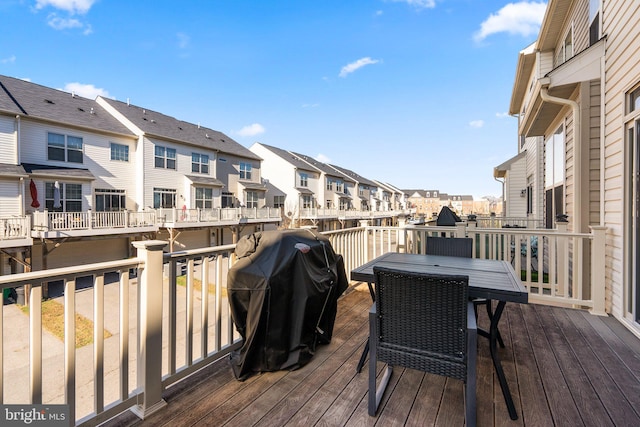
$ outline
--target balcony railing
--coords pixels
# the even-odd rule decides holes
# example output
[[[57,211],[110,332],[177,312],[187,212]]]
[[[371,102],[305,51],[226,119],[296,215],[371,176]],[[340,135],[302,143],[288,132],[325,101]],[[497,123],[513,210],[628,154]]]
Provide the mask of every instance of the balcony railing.
[[[304,219],[329,219],[333,218],[338,219],[365,219],[391,217],[396,216],[403,215],[407,216],[411,213],[411,209],[401,210],[382,210],[378,211],[370,210],[343,209],[325,208],[305,208],[300,210],[299,218]]]
[[[33,228],[35,232],[42,232],[44,233],[51,232],[85,230],[97,230],[112,231],[116,229],[143,228],[150,228],[156,227],[156,217],[155,212],[151,211],[134,212],[130,211],[96,212],[91,211],[77,212],[49,212],[45,210],[44,212],[33,212]]]
[[[263,208],[224,208],[202,209],[179,209],[175,208],[167,209],[156,209],[158,221],[165,226],[169,224],[186,226],[198,224],[202,225],[223,224],[231,222],[237,223],[242,222],[281,221],[280,209],[265,207]]]
[[[17,216],[13,217],[0,218],[0,240],[5,240],[22,239],[30,237],[30,223],[31,225],[30,217],[24,217]]]
[[[19,403],[66,403],[77,425],[95,425],[129,408],[142,418],[164,407],[163,392],[192,373],[228,353],[239,344],[231,319],[226,296],[226,276],[234,258],[233,245],[162,254],[167,242],[157,241],[134,241],[139,256],[132,259],[12,275],[0,277],[0,288],[23,287],[30,296],[29,319],[24,330],[15,322],[4,325],[0,315],[0,352],[2,371],[0,378],[0,402],[4,404]],[[343,254],[347,272],[381,254],[392,251],[419,253],[425,252],[427,235],[469,236],[474,239],[474,257],[507,259],[519,271],[532,301],[590,309],[593,313],[604,314],[605,303],[604,276],[604,227],[593,227],[592,233],[574,234],[565,230],[515,229],[487,229],[460,222],[456,227],[409,226],[405,227],[360,227],[326,233],[337,253]],[[43,340],[42,304],[42,285],[55,280],[63,281],[64,294],[60,299],[64,309],[64,341],[60,343]],[[79,348],[75,347],[76,316],[82,312],[93,319],[93,344]],[[76,292],[79,281],[91,275],[91,286],[83,292]],[[14,341],[24,342],[22,353],[6,351],[2,346],[17,345]],[[3,395],[4,381],[12,384],[12,393]],[[20,331],[11,340],[7,339],[9,329]],[[108,284],[115,271],[119,280]],[[105,328],[114,335],[105,339]],[[14,306],[4,306],[2,310],[15,310]],[[29,385],[23,391],[17,384]],[[138,271],[133,280],[129,274]]]

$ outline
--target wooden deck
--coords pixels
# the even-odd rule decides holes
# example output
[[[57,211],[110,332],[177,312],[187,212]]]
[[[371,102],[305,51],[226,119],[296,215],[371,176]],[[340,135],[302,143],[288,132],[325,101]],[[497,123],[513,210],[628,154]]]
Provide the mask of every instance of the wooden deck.
[[[142,421],[128,412],[106,424],[112,426],[300,426],[344,426],[365,425],[464,426],[463,387],[461,382],[415,371],[396,368],[376,418],[367,416],[367,371],[356,375],[356,365],[368,333],[367,316],[371,301],[365,286],[352,291],[341,299],[331,344],[320,347],[311,362],[299,370],[256,375],[243,382],[236,381],[227,360],[221,360],[166,391],[165,396],[168,406]],[[500,353],[519,417],[516,421],[510,420],[491,362],[487,339],[478,337],[477,421],[479,426],[523,425],[532,426],[640,426],[640,341],[613,318],[591,316],[588,312],[538,305],[507,304],[500,327],[506,346]],[[481,313],[480,326],[487,326],[486,314]]]

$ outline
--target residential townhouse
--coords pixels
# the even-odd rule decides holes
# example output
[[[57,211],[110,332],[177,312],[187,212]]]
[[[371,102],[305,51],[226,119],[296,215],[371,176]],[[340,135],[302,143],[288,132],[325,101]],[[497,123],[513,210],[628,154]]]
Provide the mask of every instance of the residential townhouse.
[[[261,158],[223,133],[203,126],[182,121],[164,114],[120,101],[98,97],[97,102],[132,131],[138,138],[139,148],[136,154],[144,165],[138,172],[137,182],[142,186],[140,205],[158,212],[161,228],[157,237],[168,240],[170,249],[204,247],[237,241],[240,235],[262,230],[265,225],[273,227],[281,220],[278,214],[270,218],[252,218],[245,221],[237,221],[243,218],[241,209],[229,217],[221,216],[225,209],[232,208],[257,210],[266,206],[266,186],[261,179]]]
[[[416,214],[425,218],[428,219],[436,217],[441,208],[440,194],[440,190],[403,190],[408,195],[407,199],[411,206],[416,209]]]
[[[273,200],[267,200],[275,206],[281,207],[291,226],[310,225],[325,231],[346,228],[360,225],[359,221],[366,220],[376,224],[389,223],[402,212],[388,209],[391,205],[392,190],[387,190],[388,204],[377,198],[377,184],[347,169],[319,161],[307,155],[256,142],[249,149],[263,159],[262,167],[269,193],[273,195]],[[371,209],[372,205],[378,207],[377,211]]]
[[[639,172],[640,98],[640,3],[620,0],[605,1],[591,0],[550,0],[536,42],[519,53],[509,113],[518,117],[519,146],[518,155],[523,152],[526,160],[526,183],[532,194],[531,209],[534,215],[542,213],[547,227],[553,227],[557,215],[566,215],[568,230],[587,233],[592,227],[606,226],[606,310],[640,335],[640,255]],[[577,247],[574,253],[576,264],[582,268],[584,277],[588,277],[589,266],[584,248]]]
[[[266,188],[261,179],[260,158],[222,133],[129,104],[100,97],[94,100],[6,76],[0,76],[0,256],[0,274],[67,266],[81,257],[87,263],[132,256],[131,241],[152,238],[167,238],[172,249],[200,247],[233,242],[242,234],[277,226],[281,219],[278,210],[264,210]]]

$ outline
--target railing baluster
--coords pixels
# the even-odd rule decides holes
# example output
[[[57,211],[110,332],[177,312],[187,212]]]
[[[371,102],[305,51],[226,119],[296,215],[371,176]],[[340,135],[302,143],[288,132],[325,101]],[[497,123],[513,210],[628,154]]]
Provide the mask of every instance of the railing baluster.
[[[75,320],[76,314],[75,294],[76,290],[75,279],[64,280],[64,341],[65,351],[64,355],[65,371],[65,402],[68,406],[70,419],[75,421],[76,405],[76,324]]]
[[[206,358],[208,354],[208,336],[209,294],[208,290],[209,288],[209,257],[203,255],[201,266],[201,309],[201,349],[202,359]]]
[[[194,330],[193,327],[194,305],[194,258],[189,258],[187,262],[187,269],[186,304],[186,339],[185,360],[188,367],[193,363],[193,348],[194,344],[193,335]]]
[[[30,288],[29,308],[30,328],[30,395],[31,404],[42,404],[42,283],[33,284]]]
[[[104,276],[101,274],[95,277],[93,290],[94,294],[94,386],[94,403],[96,413],[100,413],[104,411]]]
[[[118,272],[120,276],[119,285],[120,315],[119,323],[120,347],[120,399],[123,400],[127,399],[129,394],[129,307],[129,270],[122,270]]]

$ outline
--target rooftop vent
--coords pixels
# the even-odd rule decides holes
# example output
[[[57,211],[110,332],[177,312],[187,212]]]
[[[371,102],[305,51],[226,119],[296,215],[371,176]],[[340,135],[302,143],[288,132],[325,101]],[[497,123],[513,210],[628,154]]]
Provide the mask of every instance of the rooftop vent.
[[[76,108],[78,109],[78,111],[82,112],[86,111],[82,108],[80,107]]]
[[[131,99],[127,98],[127,106],[130,106],[130,100]]]
[[[95,108],[91,107],[90,114],[93,114],[91,115],[95,114],[94,109]]]
[[[179,130],[183,130],[183,128],[179,126],[178,128]]]
[[[156,120],[152,119],[151,120],[150,119],[151,123],[156,123]]]
[[[146,115],[146,111],[144,108],[142,111],[143,116],[144,115]]]
[[[206,136],[205,137],[208,139],[210,139],[210,137],[208,133],[204,135]]]
[[[46,99],[44,99],[44,103],[45,102],[49,104],[55,104],[52,100]]]

